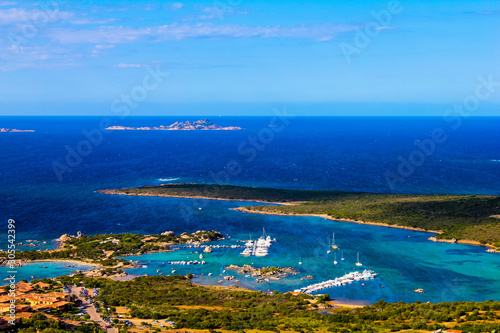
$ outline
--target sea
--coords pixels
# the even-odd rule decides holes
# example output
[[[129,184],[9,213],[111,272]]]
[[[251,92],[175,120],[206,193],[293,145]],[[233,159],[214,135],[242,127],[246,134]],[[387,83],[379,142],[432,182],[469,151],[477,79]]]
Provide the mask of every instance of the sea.
[[[143,255],[128,258],[139,261],[140,267],[127,270],[131,275],[180,274],[194,273],[194,283],[209,285],[235,285],[256,290],[285,292],[344,275],[355,270],[370,269],[379,274],[376,278],[319,291],[339,300],[372,303],[383,299],[390,302],[481,300],[500,299],[500,253],[487,253],[485,247],[430,242],[428,233],[326,220],[319,217],[276,216],[240,213],[231,208],[257,203],[246,202],[104,195],[96,190],[185,182],[294,189],[359,191],[389,193],[483,194],[500,195],[500,118],[472,117],[465,119],[445,119],[438,117],[295,117],[279,113],[268,117],[208,117],[215,124],[244,128],[236,131],[106,131],[105,126],[114,125],[135,127],[169,125],[177,121],[197,120],[204,117],[49,117],[0,117],[0,127],[36,130],[32,133],[0,133],[0,183],[1,248],[7,250],[8,220],[14,220],[16,242],[25,244],[31,241],[36,247],[17,246],[19,250],[51,249],[56,246],[54,240],[63,234],[130,233],[155,234],[170,230],[178,233],[202,230],[217,230],[225,235],[226,239],[214,243],[213,252],[199,256],[203,249],[183,247],[174,252]],[[59,276],[90,266],[45,262],[26,265],[15,270],[17,280]],[[257,283],[253,277],[224,270],[230,264],[239,265],[293,267],[298,275]],[[276,240],[266,257],[241,257],[242,241],[259,237],[263,230]],[[206,265],[170,265],[170,261],[204,260]],[[339,249],[327,253],[333,232]],[[10,276],[8,268],[2,268],[2,279]],[[220,276],[235,275],[235,280],[226,281]],[[355,266],[358,254],[363,267]],[[419,288],[425,289],[424,293],[413,292]]]

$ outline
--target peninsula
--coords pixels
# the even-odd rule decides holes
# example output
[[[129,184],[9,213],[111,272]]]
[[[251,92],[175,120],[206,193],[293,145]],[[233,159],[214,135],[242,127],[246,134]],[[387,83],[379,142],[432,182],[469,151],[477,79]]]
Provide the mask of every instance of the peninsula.
[[[246,187],[225,185],[191,184],[164,184],[157,186],[151,186],[113,190],[101,190],[100,193],[118,195],[155,196],[212,199],[217,200],[248,201],[267,203],[275,203],[279,205],[263,205],[239,207],[237,210],[248,213],[283,215],[321,216],[326,219],[409,229],[437,233],[429,240],[474,244],[500,248],[500,222],[496,217],[500,212],[500,197],[481,195],[420,195],[365,193],[361,192],[290,190],[283,189]]]
[[[14,129],[4,128],[0,128],[0,132],[34,132],[34,130],[26,130]]]
[[[183,244],[200,244],[221,239],[224,237],[220,232],[199,230],[193,233],[184,233],[177,235],[172,231],[167,231],[157,235],[148,235],[124,233],[125,234],[99,234],[91,236],[87,236],[79,232],[77,236],[63,235],[57,240],[60,244],[59,248],[55,250],[37,251],[22,251],[16,252],[16,259],[21,261],[16,263],[16,265],[21,265],[25,262],[34,261],[73,261],[100,266],[115,267],[122,267],[130,263],[124,259],[118,259],[118,257],[156,252],[164,252],[171,251],[170,245]],[[0,255],[0,266],[7,266],[11,264],[11,260],[8,260],[8,252],[2,252]]]
[[[207,119],[201,119],[201,120],[190,122],[191,121],[181,122],[176,122],[168,126],[163,125],[155,127],[132,127],[116,126],[112,126],[105,129],[110,130],[241,130],[243,128],[234,126],[224,127],[213,123]]]

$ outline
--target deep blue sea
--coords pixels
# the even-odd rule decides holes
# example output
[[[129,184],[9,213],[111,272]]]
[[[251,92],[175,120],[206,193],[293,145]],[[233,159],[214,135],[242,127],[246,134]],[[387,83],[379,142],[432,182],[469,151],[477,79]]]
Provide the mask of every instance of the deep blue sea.
[[[145,197],[107,196],[94,192],[100,189],[119,188],[175,182],[199,182],[297,189],[314,189],[403,193],[500,194],[500,118],[471,118],[448,122],[442,118],[372,117],[299,117],[282,119],[270,117],[210,117],[211,121],[220,125],[244,127],[242,131],[114,131],[100,135],[96,132],[103,117],[0,117],[0,128],[35,129],[35,133],[0,133],[0,214],[5,226],[0,228],[3,248],[7,246],[7,219],[15,219],[17,241],[35,240],[48,242],[38,248],[54,247],[53,239],[65,233],[74,234],[79,230],[86,234],[132,232],[148,234],[172,230],[178,232],[214,229],[232,237],[227,244],[260,233],[263,227],[278,240],[266,258],[243,258],[239,256],[240,249],[218,249],[204,258],[208,265],[176,268],[177,273],[196,272],[198,283],[215,284],[225,264],[240,264],[294,266],[302,273],[296,277],[260,284],[240,276],[240,284],[252,288],[286,291],[341,275],[352,270],[358,252],[365,267],[375,270],[380,275],[374,280],[326,290],[333,297],[373,302],[383,298],[389,301],[432,301],[500,299],[500,255],[487,253],[483,247],[433,243],[426,240],[431,234],[395,229],[329,221],[312,217],[293,217],[244,214],[229,209],[252,203]],[[134,270],[138,274],[171,273],[164,261],[183,258],[197,259],[192,249],[135,258],[148,263],[148,268]],[[110,118],[113,125],[134,126],[151,126],[168,125],[176,121],[196,120],[202,117],[130,117],[126,119]],[[21,277],[53,276],[62,272],[61,267],[46,263],[46,270],[38,264],[20,269]],[[332,254],[327,255],[328,239],[334,231],[340,251],[344,251],[346,261],[336,266],[332,264]],[[411,291],[423,287],[427,292],[420,295]],[[311,274],[315,279],[302,281],[298,278]],[[90,142],[84,132],[93,134]]]

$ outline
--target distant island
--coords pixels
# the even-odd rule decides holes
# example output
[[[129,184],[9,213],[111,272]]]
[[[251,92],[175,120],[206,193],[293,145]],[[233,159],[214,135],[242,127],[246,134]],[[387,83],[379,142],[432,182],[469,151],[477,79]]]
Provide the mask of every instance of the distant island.
[[[174,124],[167,126],[162,125],[157,127],[131,127],[117,126],[113,126],[106,128],[109,130],[242,130],[241,127],[234,126],[224,127],[213,123],[207,119],[203,119],[196,121],[192,122],[188,121],[184,122],[175,122]]]
[[[150,186],[112,190],[101,190],[100,193],[115,195],[155,196],[214,199],[219,200],[249,201],[267,203],[275,203],[280,205],[247,206],[235,209],[247,213],[269,214],[274,215],[319,216],[326,219],[400,228],[437,233],[428,240],[434,241],[485,245],[500,250],[500,224],[496,216],[500,215],[500,197],[481,195],[417,195],[330,191],[291,190],[267,188],[259,188],[211,184],[165,184],[157,186]]]
[[[0,128],[0,132],[34,132],[34,130],[26,130],[14,129],[4,128]]]

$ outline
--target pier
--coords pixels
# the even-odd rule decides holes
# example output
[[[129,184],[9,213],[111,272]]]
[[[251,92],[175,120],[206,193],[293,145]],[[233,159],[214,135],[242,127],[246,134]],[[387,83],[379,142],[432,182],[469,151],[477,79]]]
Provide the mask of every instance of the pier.
[[[351,272],[341,277],[314,284],[298,289],[294,290],[294,292],[304,293],[309,294],[320,290],[337,286],[340,286],[353,283],[355,281],[366,280],[375,278],[378,274],[370,270],[364,270],[362,273],[358,272]]]

